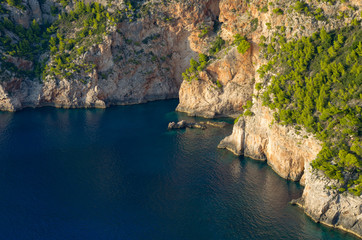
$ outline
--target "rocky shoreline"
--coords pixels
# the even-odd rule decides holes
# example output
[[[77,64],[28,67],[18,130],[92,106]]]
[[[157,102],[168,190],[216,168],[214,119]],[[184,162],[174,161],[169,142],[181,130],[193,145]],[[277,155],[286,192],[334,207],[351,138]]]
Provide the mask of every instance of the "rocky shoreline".
[[[227,149],[237,155],[243,155],[253,159],[266,161],[278,175],[286,179],[298,181],[305,186],[302,197],[294,200],[291,203],[303,208],[305,213],[312,218],[315,222],[324,224],[328,226],[352,233],[356,236],[362,238],[362,198],[348,193],[341,193],[337,190],[325,188],[334,180],[328,179],[323,173],[317,170],[313,170],[310,164],[320,150],[320,146],[317,140],[311,136],[307,139],[296,136],[292,129],[276,125],[273,125],[271,130],[269,127],[270,122],[264,121],[266,127],[261,125],[261,115],[265,121],[269,115],[261,109],[257,112],[255,111],[258,105],[254,107],[255,116],[251,117],[241,118],[234,126],[232,134],[221,141],[218,147]]]
[[[169,3],[149,6],[149,12],[140,18],[117,22],[116,26],[109,27],[102,37],[102,41],[93,43],[73,61],[95,64],[91,71],[68,77],[55,76],[44,79],[27,76],[21,77],[5,68],[0,76],[0,111],[14,111],[27,107],[52,106],[62,108],[103,108],[113,105],[136,104],[179,97],[180,102],[176,110],[195,116],[213,118],[222,116],[237,117],[242,113],[247,102],[252,101],[251,116],[241,117],[234,126],[232,134],[221,141],[218,147],[227,149],[237,155],[242,155],[267,162],[282,178],[300,182],[305,188],[302,198],[293,202],[303,207],[306,213],[318,222],[362,236],[362,198],[324,188],[331,181],[316,171],[312,171],[309,165],[321,149],[321,143],[302,129],[298,132],[291,127],[274,124],[273,112],[262,106],[256,84],[264,85],[268,83],[258,76],[257,69],[267,62],[260,52],[261,39],[271,42],[284,26],[285,41],[311,35],[323,27],[328,31],[340,28],[354,20],[361,20],[360,10],[351,11],[350,7],[358,9],[362,8],[362,2],[358,0],[328,4],[324,1],[309,1],[315,8],[320,10],[328,21],[319,21],[309,14],[295,11],[291,1],[281,0],[272,4],[275,11],[280,4],[289,9],[281,14],[273,11],[267,1],[204,0],[164,1]],[[0,14],[28,29],[34,19],[37,23],[53,22],[59,17],[50,10],[55,8],[62,12],[70,12],[75,6],[75,2],[71,0],[64,10],[56,0],[23,0],[25,12],[6,4],[6,12]],[[197,72],[197,80],[187,81],[182,79],[182,74],[190,65],[190,58],[196,59],[199,53],[209,54],[210,48],[218,37],[226,41],[226,46],[213,55],[205,68]],[[191,123],[181,122],[169,124],[169,129],[195,128],[204,129],[213,124],[208,122]],[[24,57],[16,58],[7,59],[19,67],[19,71],[32,70],[35,64]],[[233,41],[236,34],[245,36],[251,47],[241,55]],[[43,52],[40,57],[45,59],[50,57],[49,52]],[[127,7],[124,1],[119,1],[112,4]],[[343,18],[336,17],[338,12],[343,12]],[[1,47],[0,54],[9,55]],[[105,1],[100,1],[104,5],[108,5]],[[48,64],[55,60],[49,59]]]
[[[291,202],[291,204],[294,204],[302,208],[307,215],[312,218],[315,222],[323,224],[330,227],[339,229],[350,233],[362,239],[361,197],[355,196],[351,194],[344,193],[340,193],[336,190],[324,188],[326,184],[332,180],[326,178],[321,171],[313,170],[309,163],[306,167],[306,185],[302,197]]]

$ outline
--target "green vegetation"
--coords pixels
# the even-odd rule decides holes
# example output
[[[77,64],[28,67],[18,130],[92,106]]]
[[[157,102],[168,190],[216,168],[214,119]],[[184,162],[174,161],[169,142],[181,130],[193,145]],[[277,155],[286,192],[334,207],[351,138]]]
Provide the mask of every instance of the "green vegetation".
[[[234,124],[236,124],[243,115],[244,114],[240,114],[234,121]]]
[[[7,17],[3,17],[0,22],[0,46],[3,50],[3,54],[0,55],[2,64],[4,68],[10,70],[15,73],[22,75],[35,76],[40,76],[44,62],[39,60],[39,56],[48,49],[49,34],[47,31],[47,25],[39,25],[34,19],[29,29],[25,29],[22,25],[12,23]],[[26,71],[19,69],[13,64],[8,61],[9,57],[20,57],[27,60],[34,62],[34,71]],[[8,36],[12,36],[18,40],[16,42]]]
[[[250,24],[251,28],[251,32],[253,32],[257,29],[258,25],[258,18],[255,18],[251,20]]]
[[[362,107],[362,27],[353,25],[328,34],[324,29],[308,38],[306,37],[288,42],[280,41],[284,36],[279,35],[279,40],[266,46],[263,51],[269,53],[265,56],[270,60],[267,64],[262,66],[258,71],[261,77],[270,78],[271,82],[262,95],[263,104],[276,111],[274,115],[276,121],[283,125],[303,126],[308,132],[312,133],[323,142],[323,148],[313,162],[312,166],[323,171],[329,178],[338,180],[341,186],[340,191],[346,190],[358,196],[362,193],[362,123],[361,119]]]
[[[304,3],[306,2],[300,1],[296,1],[296,2],[293,7],[297,12],[306,12],[310,11],[308,9],[308,4]]]
[[[328,3],[331,5],[333,5],[338,1],[336,0],[320,0],[320,1]],[[342,2],[345,0],[341,0]]]
[[[200,71],[204,70],[207,64],[208,60],[208,56],[207,56],[204,54],[199,54],[199,62],[195,60],[192,57],[190,60],[190,68],[186,69],[184,73],[182,73],[182,76],[184,80],[190,82],[193,80],[198,80],[198,75]]]
[[[253,114],[250,109],[251,109],[251,108],[253,105],[252,101],[248,100],[246,104],[246,105],[243,106],[244,112],[237,117],[234,121],[234,124],[236,124],[239,120],[241,117],[246,116],[244,117],[249,116],[253,116]]]
[[[198,35],[199,38],[203,38],[205,36],[210,32],[211,28],[211,27],[203,25],[201,25],[203,26],[198,29],[202,32]]]
[[[277,14],[278,15],[283,15],[284,14],[283,10],[279,8],[275,8],[274,10],[273,8],[273,13]]]
[[[255,84],[255,88],[258,92],[259,91],[262,89],[262,83],[257,83]]]
[[[209,48],[209,53],[210,55],[214,55],[218,53],[221,50],[225,43],[225,39],[224,41],[220,36],[217,36],[215,40],[211,45],[210,50]]]
[[[326,17],[324,16],[323,9],[321,8],[313,8],[313,5],[309,6],[306,2],[298,0],[299,1],[296,1],[292,8],[297,12],[300,13],[302,13],[308,16],[314,16],[316,20],[321,21],[326,21]]]
[[[22,71],[11,65],[11,70],[18,73],[38,76],[42,75],[44,80],[48,75],[67,77],[83,71],[89,72],[94,68],[95,64],[85,63],[76,59],[85,52],[91,46],[96,43],[101,43],[104,35],[109,27],[113,26],[124,16],[118,12],[110,14],[102,5],[97,3],[87,4],[83,2],[76,2],[74,10],[67,13],[63,11],[52,25],[39,25],[34,19],[30,28],[26,29],[20,25],[14,23],[4,16],[0,22],[0,46],[4,51],[5,56],[1,56],[2,65],[6,64],[9,65],[7,56],[11,56],[24,58],[33,62],[35,66],[33,71],[27,72]],[[45,63],[48,59],[39,60],[40,56],[49,49],[51,60],[46,66]],[[60,11],[55,6],[50,10],[53,15]]]
[[[314,13],[314,15],[316,19],[316,20],[321,21],[325,21],[326,19],[326,18],[323,13],[323,9],[321,8],[317,8]]]
[[[68,77],[83,72],[91,72],[96,65],[79,60],[79,56],[83,54],[88,48],[94,44],[100,44],[103,40],[103,36],[107,31],[107,27],[114,26],[121,16],[117,13],[110,14],[101,4],[97,3],[86,4],[83,2],[77,2],[74,10],[67,13],[63,12],[48,30],[49,33],[56,33],[56,36],[52,36],[49,41],[50,53],[52,60],[45,68],[43,74],[43,79],[47,76]],[[81,81],[86,82],[83,78]],[[78,29],[75,31],[72,29]],[[75,33],[70,35],[69,33]]]
[[[250,110],[253,105],[252,101],[248,100],[246,104],[246,105],[243,106],[244,111],[243,116],[252,116],[253,114]]]
[[[216,82],[216,84],[218,88],[222,88],[223,87],[221,83],[220,83],[218,79]]]
[[[13,24],[8,18],[4,17],[0,23],[0,30],[1,34],[0,41],[1,41],[0,46],[4,48],[6,55],[23,57],[27,59],[32,61],[37,54],[41,52],[47,48],[47,40],[49,37],[47,33],[45,32],[46,28],[45,26],[41,26],[34,20],[29,28],[27,29],[22,26],[23,25]],[[11,39],[6,33],[10,32],[15,35],[19,40],[16,44]]]
[[[21,0],[6,0],[7,4],[11,6],[15,7],[21,10],[25,10],[26,9],[24,5],[23,5]]]
[[[250,48],[250,43],[245,39],[246,38],[240,35],[241,34],[236,34],[234,37],[234,39],[233,43],[238,46],[237,49],[239,53],[244,54],[245,54],[248,49]]]
[[[261,12],[264,13],[268,12],[268,6],[266,5],[264,6],[260,9]]]
[[[194,60],[196,59],[191,58],[190,63],[190,67],[187,69],[185,71],[182,75],[184,80],[190,82],[193,80],[198,80],[199,72],[203,70],[204,70],[207,65],[209,60],[209,56],[207,56],[204,54],[199,54],[199,61]],[[239,34],[235,34],[233,44],[237,45],[238,47],[237,48],[238,52],[244,54],[250,48],[250,44],[244,37]],[[209,50],[210,58],[211,58],[216,54],[224,47],[226,42],[221,37],[217,36],[215,40],[211,43],[211,46]],[[217,80],[216,80],[215,84],[217,88],[222,88],[222,84]]]
[[[51,6],[50,9],[51,16],[58,16],[56,21],[51,24],[38,25],[35,21],[28,30],[20,25],[14,23],[5,16],[8,11],[2,6],[7,3],[20,9],[25,9],[20,0],[0,0],[0,13],[5,15],[0,16],[0,47],[4,53],[0,55],[1,72],[7,69],[18,74],[41,77],[44,80],[49,77],[54,78],[67,78],[71,76],[78,75],[82,82],[86,83],[86,79],[81,79],[94,69],[95,65],[85,61],[82,55],[88,51],[91,46],[101,43],[106,35],[115,30],[116,23],[124,21],[131,22],[150,14],[154,14],[158,3],[146,2],[139,0],[126,0],[119,9],[109,1],[107,8],[96,2],[87,4],[82,1],[74,1],[72,5],[70,0],[57,0],[64,7],[71,5],[71,11],[63,11],[61,7]],[[34,69],[26,72],[16,67],[11,61],[15,61],[11,56],[26,59],[34,63]],[[141,44],[147,44],[159,38],[160,34],[153,34],[143,39]],[[127,44],[140,46],[141,42],[134,42],[130,39],[124,39]],[[160,14],[158,20],[171,21],[170,17]],[[127,61],[135,64],[140,62],[135,59],[127,59]],[[152,62],[160,58],[150,56]],[[159,4],[167,5],[170,2],[166,1]],[[45,1],[40,0],[40,5]],[[122,33],[118,31],[119,34],[124,37]],[[43,54],[47,52],[51,54]]]

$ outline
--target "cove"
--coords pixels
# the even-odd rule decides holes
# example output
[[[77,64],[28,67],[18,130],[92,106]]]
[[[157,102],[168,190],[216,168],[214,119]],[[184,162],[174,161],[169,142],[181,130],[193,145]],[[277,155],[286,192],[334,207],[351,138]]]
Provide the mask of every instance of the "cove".
[[[215,148],[221,140],[231,132],[232,126],[221,129],[210,127],[206,130],[192,129],[176,131],[167,131],[167,122],[182,120],[199,120],[173,111],[178,103],[175,99],[138,105],[113,107],[106,109],[57,109],[53,108],[27,109],[14,113],[0,113],[0,239],[192,239],[329,239],[358,239],[350,235],[315,223],[298,208],[287,204],[290,200],[301,196],[303,189],[299,184],[282,179],[265,163],[235,156],[228,151]]]

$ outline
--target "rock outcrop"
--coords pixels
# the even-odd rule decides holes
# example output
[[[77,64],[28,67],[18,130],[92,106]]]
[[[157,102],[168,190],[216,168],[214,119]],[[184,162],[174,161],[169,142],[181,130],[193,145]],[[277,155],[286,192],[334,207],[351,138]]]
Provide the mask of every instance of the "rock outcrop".
[[[210,118],[224,116],[237,116],[243,110],[242,106],[246,104],[247,100],[251,100],[251,94],[253,91],[254,82],[251,80],[255,78],[255,70],[252,62],[255,48],[251,48],[245,55],[238,53],[236,47],[232,47],[221,59],[212,63],[201,73],[198,81],[187,82],[183,82],[179,93],[180,103],[177,108],[177,111],[186,112],[190,114]],[[220,85],[217,85],[217,80]]]
[[[328,21],[318,21],[313,17],[303,14],[298,13],[293,10],[294,2],[282,0],[269,5],[267,1],[250,1],[250,2],[234,0],[222,0],[219,5],[220,10],[219,15],[219,20],[223,23],[221,26],[220,36],[230,43],[234,40],[234,36],[238,33],[246,37],[251,44],[251,49],[244,54],[237,53],[236,48],[226,48],[218,53],[215,61],[199,74],[198,81],[183,81],[180,90],[179,96],[180,102],[177,108],[178,111],[189,113],[191,115],[201,116],[211,118],[221,116],[226,116],[237,117],[243,110],[243,106],[247,101],[252,99],[252,95],[258,93],[253,91],[255,83],[263,83],[263,80],[258,78],[257,69],[265,63],[265,58],[260,55],[259,46],[260,38],[269,39],[266,43],[277,35],[281,26],[285,27],[285,37],[287,41],[296,37],[309,36],[323,27],[328,31],[342,27],[349,23],[353,18],[360,19],[359,11],[350,11],[346,17],[342,19],[335,16],[340,11],[342,12],[348,9],[347,5],[339,2],[333,5],[325,3],[313,1],[314,7],[322,9]],[[289,10],[277,15],[270,9],[266,11],[260,11],[263,7],[276,9],[279,6]],[[362,7],[362,1],[353,1],[353,5],[357,8]],[[220,83],[218,88],[216,82]]]
[[[273,123],[273,116],[271,111],[267,108],[262,106],[260,101],[256,100],[251,110],[255,114],[252,116],[241,117],[234,127],[232,135],[227,137],[219,143],[219,148],[226,148],[238,155],[243,155],[258,160],[267,160],[267,162],[281,177],[295,181],[299,181],[303,177],[305,163],[310,163],[316,156],[321,149],[320,143],[312,136],[302,131],[297,133],[292,127],[278,125]]]
[[[182,120],[178,122],[170,122],[168,125],[168,130],[182,129],[189,128],[196,128],[204,130],[206,129],[206,125],[201,123],[188,122],[184,120]]]
[[[241,117],[234,126],[232,134],[221,141],[218,147],[226,148],[237,155],[244,155],[254,159],[266,161],[283,178],[301,182],[305,187],[304,194],[297,204],[304,208],[306,213],[317,221],[333,227],[340,228],[361,236],[361,222],[362,199],[347,193],[343,194],[333,190],[327,190],[328,180],[319,173],[311,171],[310,162],[315,159],[321,148],[321,143],[314,137],[303,130],[297,131],[292,127],[279,125],[273,122],[273,112],[262,106],[261,101],[256,96],[260,94],[253,86],[257,83],[263,85],[268,84],[254,72],[266,61],[257,49],[261,36],[271,40],[276,33],[275,26],[286,26],[286,40],[296,37],[308,36],[323,27],[328,31],[339,28],[348,23],[353,18],[359,19],[358,11],[350,12],[349,19],[340,20],[332,16],[339,11],[343,12],[348,8],[343,4],[328,5],[323,3],[315,3],[324,13],[330,21],[326,22],[316,21],[305,15],[291,11],[285,12],[281,15],[273,14],[269,11],[261,12],[264,1],[246,3],[239,1],[221,1],[219,19],[223,22],[221,36],[231,42],[234,34],[239,32],[247,37],[252,47],[244,56],[237,56],[238,52],[226,48],[217,55],[217,60],[200,73],[197,81],[184,81],[181,86],[180,93],[180,103],[176,110],[194,115],[207,117],[228,116],[234,117],[242,112],[246,101],[251,100],[253,104],[251,111],[254,115]],[[358,8],[362,7],[362,2],[353,1],[354,6]],[[279,1],[279,4],[286,4],[292,7],[292,2]],[[224,74],[228,69],[232,69],[229,74]],[[257,27],[253,26],[252,22],[257,22]],[[221,87],[217,87],[216,82],[220,82]],[[242,61],[241,65],[233,61]],[[242,97],[235,95],[241,92]],[[278,4],[272,7],[278,8]],[[300,28],[302,22],[304,27]]]
[[[187,122],[186,120],[182,120],[178,122],[170,122],[168,125],[168,130],[182,129],[189,128],[196,128],[204,130],[209,126],[219,128],[223,128],[227,126],[228,124],[225,122],[213,122],[209,121],[205,122]]]
[[[321,148],[319,141],[302,130],[297,133],[292,127],[282,126],[277,124],[273,124],[273,116],[268,108],[261,106],[261,102],[256,100],[252,108],[253,116],[241,117],[234,126],[232,134],[221,141],[218,147],[227,149],[238,155],[244,155],[257,160],[265,160],[281,177],[295,181],[300,181],[305,187],[301,198],[292,201],[292,203],[302,207],[309,216],[317,222],[321,223],[350,232],[357,236],[362,237],[362,197],[353,195],[346,192],[342,193],[336,190],[331,189],[326,186],[336,185],[335,181],[329,179],[321,172],[317,170],[313,170],[310,164],[315,158]]]
[[[306,164],[306,168],[305,172],[306,178],[306,186],[301,198],[292,202],[302,207],[309,216],[314,220],[321,223],[350,232],[362,238],[362,197],[340,192],[332,189],[327,189],[326,186],[330,185],[331,180],[325,177],[323,173],[313,170],[309,164]]]

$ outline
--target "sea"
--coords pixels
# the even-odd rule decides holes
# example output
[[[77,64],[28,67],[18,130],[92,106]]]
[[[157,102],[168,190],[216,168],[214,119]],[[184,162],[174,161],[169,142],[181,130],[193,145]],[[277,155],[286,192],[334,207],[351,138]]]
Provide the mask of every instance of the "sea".
[[[218,119],[213,121],[225,121],[231,124],[224,128],[209,127],[205,129],[167,130],[168,122],[183,120],[199,122],[206,120],[174,112],[179,100],[167,100],[129,106],[116,106],[105,109],[59,109],[48,107],[34,109],[28,108],[15,113],[0,112],[0,239],[111,239],[134,240],[261,240],[304,239],[347,240],[358,239],[351,235],[313,222],[300,208],[290,205],[290,201],[302,195],[303,187],[298,184],[279,177],[266,163],[234,155],[229,151],[217,148],[219,141],[232,132],[233,119]]]

